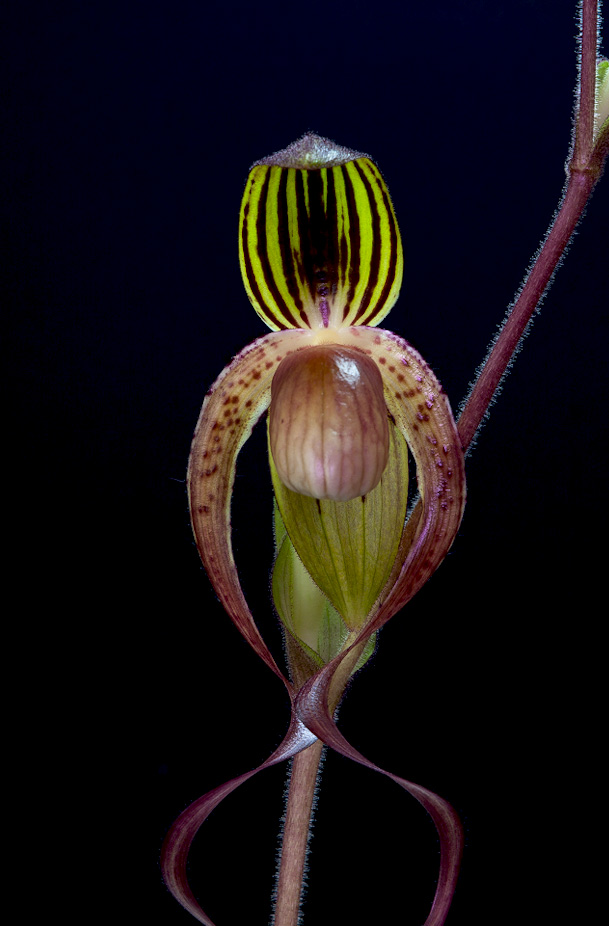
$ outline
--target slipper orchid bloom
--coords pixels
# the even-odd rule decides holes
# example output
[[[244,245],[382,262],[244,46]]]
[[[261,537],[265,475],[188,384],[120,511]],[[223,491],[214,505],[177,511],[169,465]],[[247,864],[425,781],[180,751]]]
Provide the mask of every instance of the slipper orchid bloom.
[[[403,263],[401,241],[389,194],[371,159],[310,134],[284,150],[255,164],[250,172],[240,215],[240,262],[245,285],[255,310],[274,331],[246,347],[222,373],[206,397],[193,441],[188,480],[193,525],[199,552],[220,599],[248,640],[258,635],[240,617],[243,608],[230,547],[230,503],[237,454],[264,412],[269,408],[269,437],[275,493],[288,536],[310,575],[335,605],[350,631],[368,624],[376,604],[375,627],[402,607],[442,561],[459,527],[465,498],[463,456],[450,406],[437,379],[416,351],[398,336],[374,327],[386,316],[399,294]],[[421,501],[415,533],[402,544],[400,568],[392,585],[387,585],[403,535],[406,512],[407,462],[404,440],[415,458]],[[339,539],[329,540],[330,521],[345,544],[349,527],[355,548],[341,553]],[[375,525],[375,540],[363,535]],[[334,568],[322,577],[329,557]]]
[[[292,724],[282,744],[262,766],[206,794],[181,815],[167,837],[162,860],[165,880],[179,901],[203,923],[212,924],[189,889],[185,869],[187,852],[196,832],[211,810],[229,793],[262,768],[293,756],[318,740],[366,766],[383,772],[350,746],[337,729],[332,716],[350,675],[371,653],[375,632],[407,603],[443,560],[457,533],[465,502],[464,456],[450,406],[437,379],[419,354],[402,337],[377,327],[395,303],[401,286],[403,264],[401,239],[388,191],[376,165],[366,156],[309,133],[284,150],[252,165],[240,212],[240,263],[245,286],[255,310],[273,331],[245,348],[219,376],[205,399],[193,441],[188,478],[192,522],[200,556],[224,608],[253,649],[284,682],[292,703]],[[273,575],[273,598],[284,629],[291,678],[285,677],[259,633],[240,586],[231,546],[230,506],[238,452],[267,409],[270,463],[276,500],[275,531],[277,554]],[[454,889],[461,850],[461,829],[455,813],[444,800],[412,783],[384,771],[428,809],[437,827],[441,845],[440,877],[427,926],[442,924]],[[418,497],[408,516],[408,449],[416,466]]]

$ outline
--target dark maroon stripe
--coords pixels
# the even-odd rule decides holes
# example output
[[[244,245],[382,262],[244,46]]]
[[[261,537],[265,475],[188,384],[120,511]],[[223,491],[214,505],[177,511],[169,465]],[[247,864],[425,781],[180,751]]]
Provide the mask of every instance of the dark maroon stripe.
[[[300,242],[300,257],[298,265],[298,271],[304,286],[312,293],[310,281],[313,277],[313,261],[311,244],[310,223],[306,208],[305,187],[306,183],[310,194],[310,178],[313,172],[297,169],[295,186],[296,190],[297,218],[298,231]]]
[[[384,207],[387,214],[392,231],[391,234],[391,250],[387,278],[378,301],[379,306],[383,306],[386,302],[389,296],[390,291],[395,281],[397,271],[399,231],[387,190],[383,183],[376,177],[376,182],[383,198]]]
[[[295,304],[300,321],[296,321],[292,311],[288,312],[297,327],[303,327],[303,312],[304,306],[298,284],[295,262],[289,228],[289,219],[287,185],[290,170],[284,169],[281,174],[278,192],[277,204],[278,226],[278,239],[284,276],[289,293]]]
[[[323,202],[323,187],[321,170],[308,171],[309,213],[309,220],[308,225],[310,258],[308,284],[315,303],[317,304],[318,288],[320,282],[325,282],[324,271],[326,244],[326,220]]]
[[[338,279],[338,253],[336,229],[336,197],[331,170],[327,169],[328,185],[327,212],[324,203],[322,171],[318,170],[308,171],[309,212],[308,233],[310,260],[307,267],[307,281],[316,305],[319,306],[321,301],[329,299],[336,291]]]
[[[257,280],[252,267],[248,242],[248,232],[250,205],[249,200],[244,206],[242,229],[241,233],[242,237],[242,247],[246,274],[250,289],[254,298],[262,308],[266,308]]]
[[[349,225],[349,237],[351,248],[351,256],[348,277],[345,281],[346,271],[342,271],[342,278],[348,285],[345,309],[343,315],[343,321],[349,311],[355,295],[355,291],[360,277],[361,239],[360,220],[356,205],[356,199],[352,180],[346,167],[340,167],[343,174],[345,187]],[[348,259],[348,246],[345,227],[343,227],[341,246],[345,253],[344,264]]]
[[[362,168],[357,161],[352,161],[353,165],[358,173],[362,182],[365,186],[370,204],[372,217],[372,250],[368,284],[363,294],[357,314],[351,324],[355,325],[368,309],[371,302],[374,290],[379,278],[381,251],[381,242],[380,219],[378,209],[371,184]]]
[[[328,276],[324,283],[318,284],[318,293],[320,297],[332,300],[335,298],[340,278],[340,245],[338,225],[338,213],[335,180],[335,169],[330,167],[327,171],[327,180],[325,226],[327,232],[326,241],[326,249],[324,273]]]

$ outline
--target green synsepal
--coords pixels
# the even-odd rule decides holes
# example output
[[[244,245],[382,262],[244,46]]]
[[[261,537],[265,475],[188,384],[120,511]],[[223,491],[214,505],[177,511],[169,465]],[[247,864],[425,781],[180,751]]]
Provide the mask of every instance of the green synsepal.
[[[272,593],[276,609],[284,627],[304,652],[305,659],[313,670],[329,662],[343,649],[349,634],[347,627],[336,610],[312,580],[298,556],[288,536],[276,502],[274,508],[275,538],[277,554],[272,579]],[[377,635],[373,633],[353,672],[359,670],[374,652]],[[302,669],[302,657],[299,661]]]
[[[389,459],[384,473],[377,487],[366,495],[346,502],[317,499],[295,493],[280,482],[269,450],[269,457],[276,499],[289,537],[306,571],[339,613],[349,630],[357,630],[363,626],[391,573],[404,527],[406,512],[408,480],[408,459],[406,442],[396,428],[391,425]],[[305,642],[310,644],[309,629],[305,634]]]

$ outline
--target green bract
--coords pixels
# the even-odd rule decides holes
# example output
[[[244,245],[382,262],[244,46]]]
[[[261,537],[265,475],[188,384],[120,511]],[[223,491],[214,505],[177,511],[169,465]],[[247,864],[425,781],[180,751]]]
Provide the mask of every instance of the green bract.
[[[287,633],[286,644],[291,671],[295,683],[300,683],[318,668],[332,660],[344,647],[348,641],[349,633],[346,625],[337,611],[315,583],[299,558],[285,529],[277,504],[275,510],[275,530],[277,554],[273,571],[272,590],[275,607]],[[358,670],[374,651],[375,637],[373,633],[356,666]]]
[[[594,127],[594,142],[597,142],[602,133],[609,131],[609,60],[605,59],[600,59],[597,65],[596,88],[596,101]]]

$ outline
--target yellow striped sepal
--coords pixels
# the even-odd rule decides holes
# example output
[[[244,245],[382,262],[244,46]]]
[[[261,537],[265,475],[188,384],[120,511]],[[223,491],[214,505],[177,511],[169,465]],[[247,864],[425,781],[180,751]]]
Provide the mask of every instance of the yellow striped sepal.
[[[272,330],[291,328],[332,328],[380,324],[398,297],[403,271],[403,258],[400,234],[387,188],[375,164],[365,155],[338,146],[328,140],[309,134],[277,154],[256,163],[251,169],[241,206],[239,241],[240,264],[246,290],[256,311]]]

